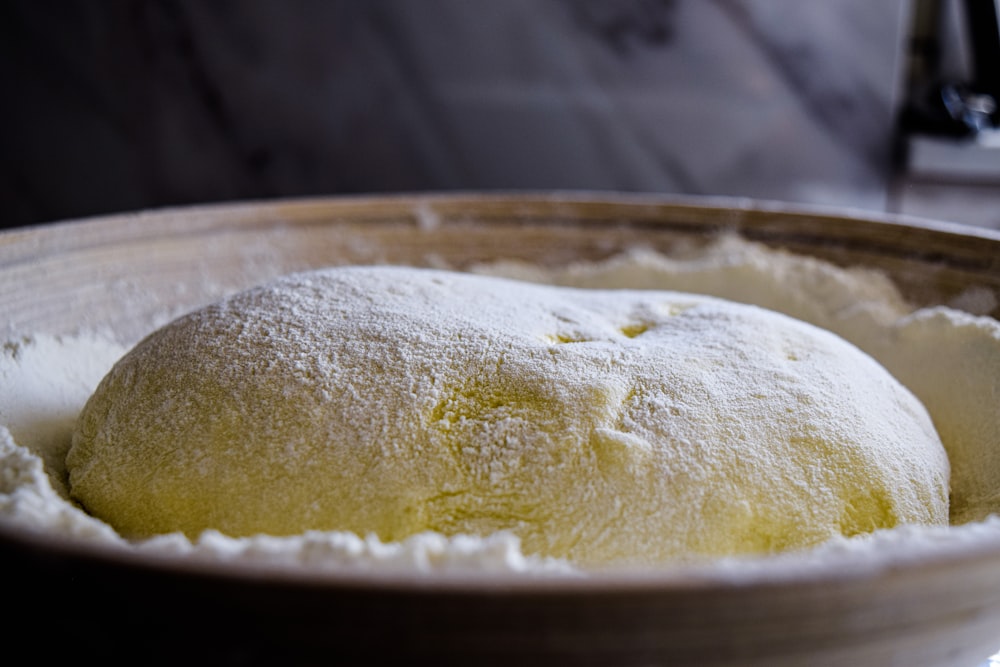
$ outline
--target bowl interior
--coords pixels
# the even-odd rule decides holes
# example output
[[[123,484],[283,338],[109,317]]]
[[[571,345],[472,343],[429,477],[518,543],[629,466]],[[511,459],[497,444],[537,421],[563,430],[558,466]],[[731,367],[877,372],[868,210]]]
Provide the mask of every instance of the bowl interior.
[[[526,657],[625,664],[664,657],[699,665],[738,657],[750,664],[799,664],[802,656],[848,657],[864,665],[903,655],[922,665],[953,658],[981,659],[1000,642],[1000,586],[982,586],[982,581],[1000,581],[1000,543],[987,542],[908,562],[857,564],[850,570],[831,568],[732,582],[691,573],[626,575],[556,583],[496,581],[296,577],[248,568],[203,567],[104,552],[3,528],[0,535],[9,564],[75,596],[92,597],[109,590],[121,605],[139,605],[165,629],[191,631],[193,617],[217,626],[219,646],[256,645],[262,656],[286,649],[295,640],[307,656],[347,641],[389,655],[462,657]],[[303,200],[207,207],[107,217],[8,232],[0,236],[0,307],[5,313],[7,339],[37,333],[66,334],[84,330],[110,331],[122,341],[133,341],[169,316],[287,272],[337,264],[388,263],[459,268],[503,257],[550,265],[604,258],[638,246],[680,256],[725,232],[846,266],[863,265],[885,271],[914,305],[948,304],[1000,318],[1000,235],[908,220],[740,202],[601,195],[454,195]],[[273,638],[246,638],[239,623],[271,623]],[[153,637],[147,625],[120,613],[114,617],[149,642]],[[405,638],[391,650],[380,643],[379,623]],[[202,606],[182,623],[174,614],[188,601]],[[148,612],[151,598],[162,602],[161,612]],[[329,631],[331,622],[357,629]]]

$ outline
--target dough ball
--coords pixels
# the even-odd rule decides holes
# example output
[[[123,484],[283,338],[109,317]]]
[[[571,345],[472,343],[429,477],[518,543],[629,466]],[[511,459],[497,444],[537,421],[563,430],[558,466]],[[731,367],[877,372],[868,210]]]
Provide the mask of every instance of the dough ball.
[[[85,407],[67,460],[72,494],[87,510],[132,538],[180,530],[192,537],[209,528],[234,536],[296,534],[309,530],[345,530],[395,541],[422,531],[484,535],[507,529],[520,537],[526,553],[566,558],[580,564],[653,564],[723,555],[771,553],[904,524],[947,524],[949,462],[923,406],[876,362],[835,335],[770,311],[702,296],[656,291],[604,291],[535,285],[488,277],[400,267],[348,267],[292,275],[182,317],[147,337],[113,368]]]

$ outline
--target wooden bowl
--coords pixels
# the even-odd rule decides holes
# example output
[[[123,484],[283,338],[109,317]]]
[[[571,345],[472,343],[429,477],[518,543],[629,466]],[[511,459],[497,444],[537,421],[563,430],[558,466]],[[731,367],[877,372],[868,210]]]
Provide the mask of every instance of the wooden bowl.
[[[87,546],[0,524],[0,545],[8,613],[18,616],[7,637],[42,642],[31,650],[50,657],[124,658],[148,662],[274,663],[278,661],[384,664],[532,664],[975,665],[1000,647],[1000,539],[964,542],[909,557],[839,563],[734,577],[695,571],[634,572],[545,580],[512,577],[325,575],[267,570],[249,565],[210,565]],[[224,294],[290,271],[339,263],[385,262],[459,267],[494,258],[518,258],[545,263],[601,258],[638,244],[664,251],[704,241],[721,231],[736,231],[748,238],[843,264],[871,266],[887,271],[908,298],[920,305],[947,303],[970,286],[990,291],[1000,304],[1000,234],[868,215],[790,209],[775,205],[602,195],[498,196],[459,195],[302,200],[203,207],[84,220],[0,234],[0,301],[7,337],[36,333],[64,334],[82,329],[109,328],[128,340],[144,332],[159,313],[185,311]]]

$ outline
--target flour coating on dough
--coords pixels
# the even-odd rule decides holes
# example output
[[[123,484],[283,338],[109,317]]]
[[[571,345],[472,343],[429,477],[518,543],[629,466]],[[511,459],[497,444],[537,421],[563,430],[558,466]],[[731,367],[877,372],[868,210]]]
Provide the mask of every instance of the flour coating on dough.
[[[192,537],[210,528],[233,536],[298,534],[306,530],[345,530],[395,541],[424,531],[484,535],[507,529],[521,538],[526,553],[563,558],[582,564],[656,564],[699,557],[774,552],[903,524],[947,524],[948,461],[926,413],[918,401],[873,360],[832,334],[769,311],[706,297],[662,291],[585,290],[410,268],[351,267],[294,275],[185,316],[149,336],[115,366],[87,404],[67,460],[72,494],[91,512],[130,537],[182,531]]]

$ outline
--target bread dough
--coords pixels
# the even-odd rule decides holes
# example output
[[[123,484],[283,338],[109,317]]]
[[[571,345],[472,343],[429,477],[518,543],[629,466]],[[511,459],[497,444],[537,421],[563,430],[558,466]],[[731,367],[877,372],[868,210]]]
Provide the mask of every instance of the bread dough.
[[[485,535],[507,529],[521,538],[526,553],[566,558],[580,564],[657,564],[706,556],[776,552],[904,524],[947,524],[949,464],[924,407],[869,356],[829,332],[773,312],[708,297],[661,291],[589,290],[528,284],[498,278],[400,267],[347,267],[292,275],[184,316],[150,335],[118,362],[86,404],[67,461],[72,495],[88,510],[130,538],[181,530],[190,537],[212,528],[232,536],[297,534],[309,530],[346,530],[394,541],[425,531]]]

